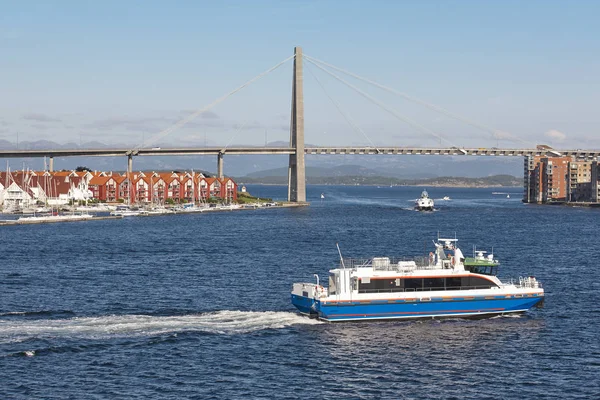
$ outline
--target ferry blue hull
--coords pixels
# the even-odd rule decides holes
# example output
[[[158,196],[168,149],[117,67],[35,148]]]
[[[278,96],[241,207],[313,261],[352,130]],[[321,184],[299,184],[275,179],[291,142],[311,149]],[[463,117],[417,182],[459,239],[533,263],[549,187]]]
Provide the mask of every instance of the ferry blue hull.
[[[537,305],[543,300],[543,296],[518,297],[494,296],[489,296],[461,297],[457,297],[450,300],[446,300],[432,298],[426,301],[412,300],[383,300],[335,302],[330,301],[326,303],[302,296],[292,295],[292,303],[304,314],[313,314],[320,319],[331,321],[369,320],[394,319],[434,318],[453,317],[469,317],[486,316],[509,313],[523,312]]]
[[[314,314],[312,315],[317,315],[317,303],[319,302],[312,298],[301,296],[296,295],[292,294],[292,303],[301,313],[309,315]]]

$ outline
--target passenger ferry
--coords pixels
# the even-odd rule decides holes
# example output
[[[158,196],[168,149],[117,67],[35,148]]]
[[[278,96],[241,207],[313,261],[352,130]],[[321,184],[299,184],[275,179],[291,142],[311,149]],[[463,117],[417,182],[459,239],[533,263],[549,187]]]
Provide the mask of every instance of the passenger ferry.
[[[342,258],[340,252],[340,267],[329,271],[329,283],[327,289],[321,285],[317,274],[315,283],[294,283],[291,294],[291,302],[301,313],[326,321],[402,319],[456,317],[482,317],[505,314],[520,313],[543,303],[544,291],[540,282],[534,277],[522,277],[516,282],[502,282],[496,275],[499,263],[492,254],[485,256],[485,252],[479,251],[474,257],[466,258],[457,246],[457,239],[438,239],[433,252],[427,257],[420,257],[410,260],[403,260],[384,257],[377,257],[363,260]]]
[[[425,190],[421,193],[421,197],[415,200],[415,209],[419,211],[433,211],[434,207],[434,201],[433,199],[429,197],[428,192]]]

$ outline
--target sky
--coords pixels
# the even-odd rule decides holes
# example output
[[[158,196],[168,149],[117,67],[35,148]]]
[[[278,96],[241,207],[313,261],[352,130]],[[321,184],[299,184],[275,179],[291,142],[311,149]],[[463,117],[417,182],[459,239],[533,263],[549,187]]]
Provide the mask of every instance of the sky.
[[[182,1],[131,0],[127,1],[0,0],[0,139],[11,142],[45,140],[76,145],[97,142],[113,145],[184,146],[251,144],[288,140],[292,68],[291,61],[220,103],[185,126],[163,136],[159,133],[292,55],[294,46],[302,46],[305,54],[452,112],[471,125],[332,70],[384,106],[379,106],[310,63],[304,61],[306,143],[320,145],[430,146],[439,144],[466,147],[526,147],[544,142],[558,148],[600,148],[599,124],[600,72],[600,2],[594,1],[330,1]]]

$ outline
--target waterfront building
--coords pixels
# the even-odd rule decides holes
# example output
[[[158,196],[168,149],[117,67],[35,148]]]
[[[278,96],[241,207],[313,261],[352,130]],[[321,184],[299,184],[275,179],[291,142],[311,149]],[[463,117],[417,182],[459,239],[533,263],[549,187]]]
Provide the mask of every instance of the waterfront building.
[[[597,161],[587,160],[579,160],[569,157],[530,156],[525,158],[524,171],[524,194],[523,201],[531,203],[566,202],[600,202],[600,186],[598,182],[600,175]]]
[[[6,179],[2,196],[2,207],[4,211],[13,212],[21,210],[35,204],[34,194],[25,181],[25,174],[12,174],[7,177],[1,177]]]
[[[567,176],[567,188],[568,192],[567,199],[571,202],[588,202],[592,201],[592,160],[582,160],[580,161],[570,161],[569,166],[569,172]]]
[[[192,173],[186,173],[181,177],[182,191],[182,199],[181,199],[183,203],[190,203],[194,202],[197,197],[196,192],[197,179],[190,174]]]
[[[205,202],[208,200],[209,196],[209,185],[208,178],[204,176],[202,176],[198,178],[198,198],[200,202]]]
[[[150,180],[152,173],[147,174],[151,176],[148,176],[142,172],[137,173],[133,174],[132,183],[134,188],[135,198],[135,203],[149,203],[151,200],[151,192],[150,187],[151,183]]]
[[[590,167],[591,183],[591,202],[600,202],[600,165],[597,160],[593,160]]]
[[[94,199],[102,202],[149,203],[163,204],[169,200],[175,203],[208,202],[211,198],[226,202],[233,202],[237,200],[237,184],[230,178],[208,178],[200,173],[182,172],[146,172],[142,171],[122,174],[116,172],[82,171],[16,171],[8,173],[0,171],[0,202],[5,210],[22,210],[42,203],[50,205],[65,205],[71,202],[85,201]]]
[[[131,192],[130,185],[130,181],[126,173],[125,175],[121,175],[115,172],[112,176],[115,182],[115,201],[123,200],[123,201],[128,203],[135,198]]]
[[[567,200],[567,178],[569,167],[570,157],[563,157],[531,156],[526,158],[525,163],[525,182],[526,186],[525,191],[524,201],[535,203],[542,203]]]
[[[545,157],[540,160],[540,162],[543,166],[542,183],[542,202],[563,201],[567,201],[567,190],[566,179],[568,172],[570,157]]]
[[[14,171],[0,174],[0,180],[4,182],[0,196],[1,201],[4,210],[19,211],[26,211],[32,209],[37,205],[43,205],[59,206],[78,201],[86,201],[93,198],[93,194],[88,185],[88,180],[92,178],[91,174],[68,171],[49,172],[45,171]]]
[[[115,183],[113,178],[109,176],[95,176],[90,179],[89,185],[89,189],[92,193],[93,198],[104,202],[109,201],[109,186],[112,188],[111,193],[113,196],[112,201],[117,201],[114,197],[115,191]]]
[[[209,178],[207,179],[208,187],[209,198],[217,198],[221,196],[221,183],[218,179],[213,177],[214,178]]]
[[[224,200],[229,203],[237,201],[237,184],[231,178],[225,177],[217,179],[221,182],[221,193],[220,198]]]

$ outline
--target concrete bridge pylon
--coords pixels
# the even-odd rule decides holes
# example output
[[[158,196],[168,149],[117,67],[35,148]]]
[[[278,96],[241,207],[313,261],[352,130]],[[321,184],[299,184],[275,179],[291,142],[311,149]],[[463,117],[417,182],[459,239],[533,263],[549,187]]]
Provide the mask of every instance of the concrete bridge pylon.
[[[300,203],[306,202],[305,161],[304,120],[303,78],[302,55],[302,48],[298,46],[294,50],[295,57],[293,67],[292,101],[291,108],[290,141],[290,147],[296,150],[289,157],[288,180],[288,201]]]

